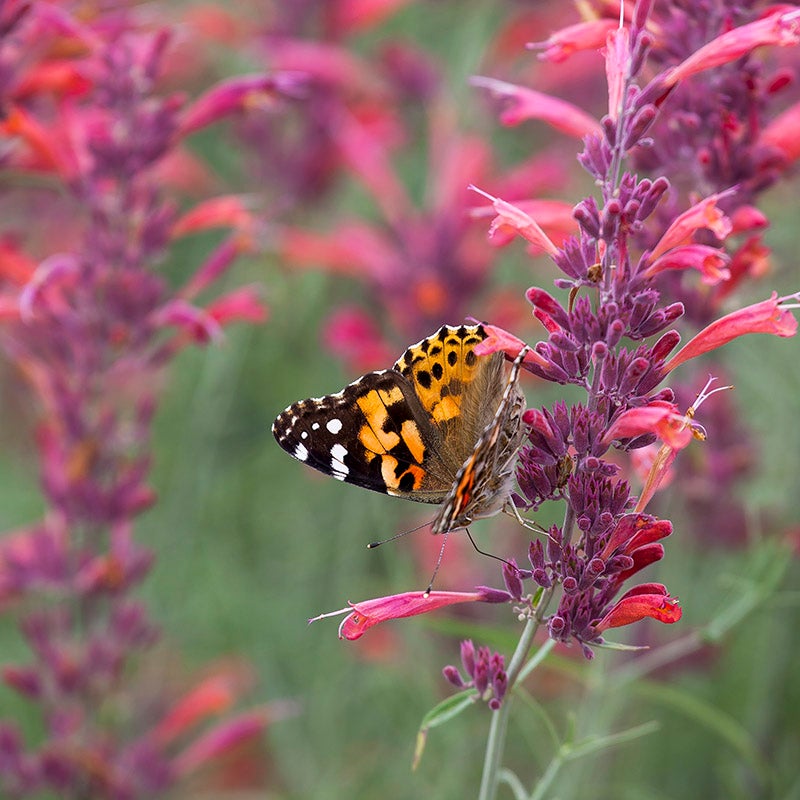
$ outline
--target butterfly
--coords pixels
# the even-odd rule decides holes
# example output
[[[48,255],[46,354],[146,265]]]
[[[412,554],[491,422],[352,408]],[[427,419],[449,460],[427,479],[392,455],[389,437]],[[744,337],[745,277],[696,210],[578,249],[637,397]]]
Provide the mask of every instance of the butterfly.
[[[517,383],[526,348],[522,349],[506,378],[503,353],[478,355],[474,348],[488,336],[482,325],[447,326],[408,348],[390,369],[369,372],[335,394],[300,401],[286,408],[275,420],[271,429],[279,445],[296,459],[336,479],[375,491],[440,506],[431,525],[432,533],[444,533],[468,526],[473,520],[498,513],[509,499],[514,476],[514,459],[526,432],[522,420],[526,400]]]

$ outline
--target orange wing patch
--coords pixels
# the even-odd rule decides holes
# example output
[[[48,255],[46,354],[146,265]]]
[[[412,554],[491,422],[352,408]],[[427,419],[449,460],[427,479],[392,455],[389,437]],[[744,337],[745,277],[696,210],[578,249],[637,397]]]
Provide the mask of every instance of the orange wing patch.
[[[462,397],[466,386],[474,380],[479,368],[479,359],[474,352],[475,346],[487,337],[482,325],[453,327],[444,326],[434,335],[410,347],[394,366],[411,381],[423,407],[430,415],[435,423],[439,425],[460,415]]]

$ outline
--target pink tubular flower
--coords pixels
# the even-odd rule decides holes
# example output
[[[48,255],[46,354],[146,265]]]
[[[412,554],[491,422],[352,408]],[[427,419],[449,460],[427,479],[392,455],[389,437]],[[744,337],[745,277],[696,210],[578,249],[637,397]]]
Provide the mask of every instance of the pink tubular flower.
[[[251,285],[236,288],[210,302],[206,308],[206,312],[219,326],[223,327],[233,322],[247,322],[258,324],[265,322],[267,318],[267,310],[259,296],[259,286]]]
[[[180,126],[180,133],[185,136],[225,117],[236,111],[260,105],[271,105],[279,94],[292,89],[300,80],[299,76],[287,74],[257,74],[236,76],[221,82],[209,90],[184,111]]]
[[[624,101],[624,90],[628,73],[630,54],[630,36],[628,27],[613,28],[608,33],[606,47],[606,71],[609,99],[609,116],[612,121],[616,121],[621,112]]]
[[[519,354],[522,349],[527,346],[525,342],[502,328],[489,324],[483,324],[484,329],[488,335],[486,339],[475,346],[475,355],[486,355],[496,352],[503,352],[508,360],[513,361]],[[548,362],[542,358],[534,350],[529,349],[523,360],[523,366],[535,364],[541,367],[547,366]]]
[[[360,638],[368,629],[384,621],[423,614],[449,605],[472,602],[502,603],[510,600],[508,592],[479,586],[475,592],[433,591],[428,593],[419,591],[402,593],[349,604],[352,610],[339,626],[339,639],[354,640]],[[346,613],[348,608],[310,619],[308,623],[330,616]]]
[[[674,356],[663,366],[665,375],[684,362],[716,349],[744,334],[763,333],[786,337],[794,336],[797,330],[797,320],[788,310],[796,306],[783,305],[790,300],[800,300],[800,293],[780,298],[773,292],[771,298],[735,311],[713,322],[695,336]]]
[[[662,441],[673,449],[683,449],[693,438],[691,421],[679,411],[677,406],[666,401],[653,401],[647,405],[630,409],[622,413],[612,424],[603,437],[604,443],[609,444],[614,440],[639,436],[646,433],[656,433]]]
[[[554,33],[546,41],[528,44],[528,49],[544,49],[539,55],[539,59],[556,63],[560,63],[576,52],[588,50],[599,50],[606,42],[608,34],[617,27],[617,23],[614,19],[601,18],[578,23],[564,28]]]
[[[792,163],[800,157],[800,138],[797,134],[800,124],[800,102],[791,106],[781,114],[775,118],[764,128],[758,141],[760,145],[777,149],[788,163]]]
[[[670,597],[665,586],[657,583],[650,583],[637,586],[626,592],[594,627],[600,633],[610,628],[623,626],[639,621],[647,616],[668,624],[676,623],[682,617],[682,610],[678,604],[677,598]]]
[[[725,193],[715,193],[703,199],[677,217],[672,223],[649,255],[648,261],[652,262],[671,249],[688,243],[695,232],[701,229],[710,229],[718,239],[723,240],[731,233],[732,227],[731,221],[722,211],[717,208],[717,201],[723,197]]]
[[[497,215],[490,226],[489,235],[494,235],[495,231],[505,226],[515,231],[538,248],[552,256],[557,255],[560,251],[552,241],[532,218],[519,208],[508,202],[493,196],[471,184],[470,189],[482,195],[491,201]]]
[[[547,94],[488,77],[476,76],[469,80],[472,85],[488,89],[495,95],[511,101],[500,116],[501,123],[508,126],[513,126],[530,119],[539,119],[561,132],[579,139],[591,134],[601,134],[602,129],[596,120],[573,104]]]
[[[722,249],[700,244],[692,244],[673,248],[650,263],[641,273],[648,278],[667,270],[676,270],[697,269],[701,274],[702,282],[707,285],[715,285],[730,278],[730,272],[725,266],[730,262],[730,258]]]
[[[199,203],[177,220],[172,229],[172,235],[176,237],[217,227],[228,227],[240,230],[250,230],[255,222],[254,214],[248,209],[246,198],[238,195],[222,195],[205,200]]]
[[[271,720],[268,709],[262,708],[245,712],[215,727],[195,740],[173,760],[173,765],[178,775],[183,776],[205,765],[210,761],[225,755],[244,742],[260,738]]]
[[[664,78],[664,86],[669,87],[690,76],[707,69],[731,62],[745,55],[757,47],[765,45],[790,46],[800,42],[800,29],[796,11],[788,13],[785,6],[756,21],[731,30],[717,37],[696,51],[676,67],[668,70]]]
[[[529,199],[514,201],[515,207],[537,221],[538,225],[547,233],[548,237],[560,243],[566,236],[575,235],[577,228],[573,214],[573,206],[562,201],[549,199]],[[496,213],[494,207],[489,205],[469,208],[469,215],[473,220],[491,216]],[[509,232],[508,237],[504,238],[502,229],[493,232],[493,244],[503,246],[514,238],[513,232]]]

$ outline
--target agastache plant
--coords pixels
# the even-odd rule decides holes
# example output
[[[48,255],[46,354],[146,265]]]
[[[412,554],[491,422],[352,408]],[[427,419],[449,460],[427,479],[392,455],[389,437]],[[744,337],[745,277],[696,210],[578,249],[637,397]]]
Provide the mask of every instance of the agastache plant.
[[[512,231],[549,256],[562,275],[554,281],[564,298],[532,286],[526,296],[548,336],[524,356],[523,367],[544,381],[579,387],[586,399],[525,412],[529,434],[518,455],[516,507],[535,512],[543,503],[563,503],[564,523],[551,526],[531,542],[524,568],[509,557],[503,569],[504,590],[478,586],[473,592],[414,592],[355,603],[339,629],[342,637],[354,640],[380,621],[423,613],[451,604],[479,602],[510,605],[524,626],[511,659],[466,641],[462,646],[462,669],[446,666],[444,676],[463,692],[426,717],[428,726],[439,712],[443,721],[480,698],[493,710],[480,794],[482,800],[496,796],[510,701],[515,685],[536,667],[556,642],[578,645],[586,658],[591,660],[612,629],[650,618],[670,624],[681,619],[681,608],[662,583],[636,581],[641,570],[665,557],[663,540],[673,534],[673,524],[646,511],[682,449],[705,438],[702,404],[716,392],[727,388],[712,379],[686,406],[678,406],[673,388],[662,385],[674,370],[748,332],[793,337],[798,325],[791,313],[800,296],[773,297],[715,318],[678,350],[681,338],[675,327],[686,308],[660,279],[668,271],[714,286],[727,280],[730,259],[721,245],[734,228],[724,208],[736,187],[717,186],[663,220],[663,209],[677,204],[667,176],[641,177],[628,168],[633,155],[655,146],[651,137],[666,99],[688,77],[742,58],[758,45],[796,45],[800,39],[800,13],[784,7],[753,24],[726,32],[649,80],[641,80],[651,51],[660,45],[649,25],[650,1],[638,1],[620,24],[602,27],[609,100],[608,113],[584,135],[584,147],[578,159],[599,189],[599,197],[585,197],[572,209],[578,232],[557,245],[524,208],[477,190],[491,201],[493,233]],[[653,446],[655,451],[638,495],[620,466],[620,457]],[[526,343],[504,329],[488,325],[489,338],[475,350],[480,353],[503,351],[512,360]],[[537,93],[537,116],[569,118],[563,101],[551,101]],[[518,109],[530,106],[530,91],[502,82],[500,93]],[[550,639],[528,660],[535,633],[544,626]],[[499,83],[480,78],[477,84],[497,91]],[[654,228],[659,233],[649,240],[643,234]],[[570,115],[583,127],[584,114]]]
[[[0,793],[4,797],[112,798],[118,800],[160,797],[188,774],[263,732],[269,716],[263,708],[228,718],[189,741],[197,725],[232,708],[240,691],[237,681],[222,672],[179,699],[142,695],[137,704],[132,665],[158,638],[159,626],[134,593],[152,567],[153,554],[135,541],[134,521],[156,499],[148,481],[152,457],[151,427],[166,366],[186,344],[220,339],[223,326],[235,320],[261,321],[266,312],[253,287],[237,288],[200,306],[194,301],[226,271],[238,253],[252,246],[253,217],[233,198],[214,198],[179,216],[158,175],[159,164],[190,133],[243,106],[249,93],[278,92],[278,79],[265,75],[232,79],[190,103],[184,96],[160,94],[158,84],[171,38],[169,31],[143,32],[135,17],[78,20],[48,4],[3,3],[0,9],[0,53],[3,57],[5,167],[46,175],[72,205],[74,228],[45,238],[45,246],[63,240],[65,249],[36,260],[24,247],[42,247],[34,238],[8,238],[2,256],[2,346],[10,361],[29,382],[36,412],[42,488],[46,507],[44,518],[0,539],[0,609],[18,610],[21,635],[31,654],[25,663],[3,665],[2,682],[39,712],[42,734],[31,742],[12,721],[0,721]],[[191,232],[218,225],[235,226],[238,235],[208,257],[181,288],[174,291],[156,270],[172,241]],[[76,91],[60,94],[44,81],[57,67],[77,81]],[[74,54],[70,62],[47,63],[44,45],[52,38]],[[26,62],[19,53],[45,58],[42,62]]]

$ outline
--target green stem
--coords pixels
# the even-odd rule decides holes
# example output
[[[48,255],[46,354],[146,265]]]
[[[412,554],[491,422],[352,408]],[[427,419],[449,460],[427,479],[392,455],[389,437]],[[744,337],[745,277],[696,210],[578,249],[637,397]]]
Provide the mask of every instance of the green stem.
[[[479,800],[495,800],[501,759],[504,751],[508,719],[510,713],[512,690],[521,677],[526,677],[542,660],[555,644],[552,640],[545,643],[527,666],[525,661],[535,636],[554,592],[553,586],[542,593],[536,608],[536,612],[527,620],[507,670],[508,686],[505,699],[499,709],[493,713],[488,737],[479,796]]]
[[[479,796],[479,800],[493,800],[496,795],[498,773],[501,759],[504,750],[508,719],[510,708],[510,692],[522,667],[536,632],[540,624],[538,619],[531,617],[526,623],[514,653],[507,671],[508,679],[508,689],[505,700],[493,714],[488,737]]]

